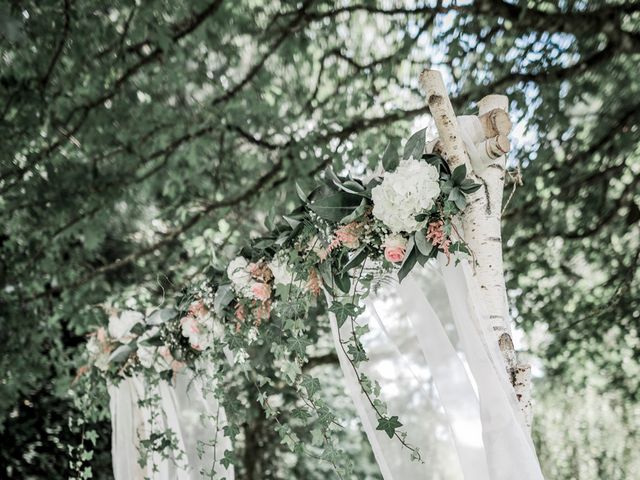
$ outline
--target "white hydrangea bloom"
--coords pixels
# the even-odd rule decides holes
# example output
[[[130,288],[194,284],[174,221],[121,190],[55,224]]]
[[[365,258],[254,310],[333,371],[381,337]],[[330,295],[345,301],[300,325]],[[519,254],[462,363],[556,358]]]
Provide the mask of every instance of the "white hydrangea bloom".
[[[118,315],[113,313],[109,319],[108,332],[110,337],[122,343],[128,343],[135,338],[135,335],[131,333],[132,328],[139,323],[144,323],[144,314],[131,310],[122,312]]]
[[[393,232],[411,232],[417,230],[420,225],[414,217],[423,210],[431,208],[440,193],[438,170],[427,162],[411,159],[401,161],[397,169],[393,172],[386,173],[382,183],[372,190],[372,199],[374,204],[373,215],[380,220]]]
[[[246,296],[250,294],[252,279],[249,270],[249,261],[243,257],[239,256],[230,262],[227,268],[227,274],[237,292]]]

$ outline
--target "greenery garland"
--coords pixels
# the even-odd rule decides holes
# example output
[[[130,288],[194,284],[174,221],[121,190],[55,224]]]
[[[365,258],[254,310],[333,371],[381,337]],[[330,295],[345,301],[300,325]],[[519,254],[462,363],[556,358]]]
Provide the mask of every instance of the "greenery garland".
[[[227,422],[223,433],[235,442],[248,401],[233,384],[240,374],[251,383],[267,417],[275,420],[280,440],[295,454],[314,456],[330,464],[340,479],[349,477],[352,468],[344,451],[334,445],[331,433],[341,427],[333,411],[320,396],[320,380],[303,372],[302,366],[308,361],[307,348],[314,343],[313,326],[309,321],[310,313],[332,312],[339,328],[349,321],[349,336],[340,335],[339,343],[355,373],[364,394],[378,417],[378,428],[409,450],[412,459],[420,461],[422,456],[404,432],[399,418],[387,410],[377,382],[363,374],[358,366],[368,358],[361,340],[368,326],[358,324],[357,317],[364,311],[361,302],[388,273],[396,272],[401,282],[414,266],[441,255],[470,254],[455,226],[455,218],[466,206],[466,195],[481,187],[466,177],[464,165],[451,171],[445,160],[437,154],[423,154],[425,133],[423,129],[407,140],[402,160],[389,147],[384,153],[379,171],[365,180],[337,174],[329,167],[320,186],[308,193],[297,187],[300,205],[279,221],[266,220],[271,233],[246,245],[225,271],[212,269],[205,283],[186,292],[173,307],[146,312],[111,312],[108,328],[100,327],[90,336],[87,347],[87,364],[80,370],[74,391],[77,405],[85,417],[71,419],[74,427],[82,430],[84,444],[70,449],[77,478],[90,478],[91,449],[86,446],[95,442],[95,432],[85,429],[89,419],[99,415],[101,402],[106,402],[106,383],[116,384],[127,376],[141,376],[150,387],[161,381],[171,382],[176,372],[188,368],[205,381],[226,412]],[[140,440],[142,464],[153,450],[165,456],[179,457],[173,432],[167,429]],[[273,402],[284,384],[294,389],[299,399],[287,413]],[[233,450],[215,453],[215,461],[227,467],[237,462]],[[308,438],[301,438],[290,425],[293,420],[307,425]],[[151,393],[144,406],[159,412],[159,400]],[[214,479],[214,466],[202,474]]]

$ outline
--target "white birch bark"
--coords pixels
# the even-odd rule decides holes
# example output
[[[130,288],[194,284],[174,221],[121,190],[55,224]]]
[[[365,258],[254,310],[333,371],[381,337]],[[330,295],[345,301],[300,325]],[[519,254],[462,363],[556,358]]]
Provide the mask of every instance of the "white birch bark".
[[[505,155],[511,147],[506,136],[512,125],[507,113],[508,98],[501,95],[490,95],[479,101],[479,119],[486,140],[475,144],[481,158],[474,171],[461,135],[456,116],[445,88],[442,77],[438,71],[425,70],[419,78],[439,134],[439,140],[429,144],[443,152],[452,169],[460,165],[466,165],[468,173],[474,181],[481,183],[483,188],[468,196],[468,204],[462,216],[464,237],[475,258],[475,275],[483,293],[491,327],[494,332],[527,424],[531,424],[530,379],[530,366],[518,365],[505,305],[505,285],[502,254],[501,217],[505,169]]]

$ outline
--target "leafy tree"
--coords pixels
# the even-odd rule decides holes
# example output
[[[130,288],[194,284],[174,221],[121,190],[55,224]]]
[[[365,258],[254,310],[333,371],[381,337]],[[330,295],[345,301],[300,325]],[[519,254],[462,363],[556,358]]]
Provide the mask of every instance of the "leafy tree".
[[[51,431],[64,431],[68,406],[65,397],[76,370],[74,357],[90,328],[105,321],[100,305],[141,306],[159,303],[199,276],[211,264],[220,265],[243,240],[264,230],[264,220],[270,212],[283,212],[295,194],[294,181],[306,186],[329,164],[358,171],[376,165],[387,143],[408,133],[411,121],[428,112],[417,86],[418,73],[427,65],[447,71],[458,111],[462,112],[487,93],[508,93],[520,136],[513,162],[520,165],[524,181],[506,208],[505,244],[510,291],[519,325],[531,332],[529,344],[542,361],[546,383],[558,385],[564,399],[579,398],[583,388],[619,392],[618,401],[638,402],[639,319],[637,266],[640,256],[637,135],[639,124],[637,61],[640,51],[639,4],[608,1],[475,0],[458,6],[450,2],[212,1],[94,2],[13,0],[0,6],[0,134],[4,142],[0,158],[0,372],[0,428],[25,452],[36,451],[40,461],[63,473],[66,462],[55,442],[65,442],[63,433],[41,441],[42,426],[27,423],[29,401],[61,413],[48,419]],[[9,478],[38,474],[35,458],[25,453],[6,459]],[[550,454],[545,460],[557,478],[574,478],[572,471],[556,467],[562,460]],[[312,478],[307,463],[273,478]],[[545,417],[557,404],[545,390],[537,414]],[[258,426],[264,437],[254,448],[267,452],[269,425]],[[547,435],[539,435],[540,442],[554,441]]]

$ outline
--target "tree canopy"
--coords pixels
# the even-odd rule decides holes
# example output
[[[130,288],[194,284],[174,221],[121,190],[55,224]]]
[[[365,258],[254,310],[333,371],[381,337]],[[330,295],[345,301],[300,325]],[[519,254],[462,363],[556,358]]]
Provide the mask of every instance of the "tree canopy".
[[[444,70],[457,112],[471,112],[476,101],[488,93],[508,93],[512,116],[518,123],[506,195],[504,240],[509,291],[514,316],[533,355],[540,360],[538,443],[549,478],[576,478],[574,463],[592,462],[584,478],[627,478],[638,461],[631,444],[606,454],[606,444],[596,439],[559,440],[547,430],[560,427],[547,419],[588,391],[606,404],[618,429],[637,428],[639,361],[640,161],[637,63],[640,51],[640,3],[602,1],[480,0],[467,2],[299,1],[138,1],[94,2],[16,0],[0,5],[0,134],[3,139],[0,166],[0,339],[0,427],[15,446],[2,454],[8,478],[42,474],[55,465],[60,473],[66,468],[64,445],[72,434],[66,430],[67,392],[76,373],[76,354],[90,328],[105,322],[104,305],[135,307],[158,303],[200,277],[208,266],[223,264],[247,238],[263,232],[267,215],[285,212],[295,197],[295,183],[308,184],[328,166],[359,172],[376,165],[387,144],[405,137],[417,119],[426,122],[427,107],[418,86],[418,75],[425,66]],[[256,405],[256,416],[247,421],[253,432],[241,478],[314,478],[309,461],[290,471],[278,471],[269,453],[270,432]],[[364,446],[356,454],[368,459],[361,475],[378,475]],[[316,365],[336,361],[328,352],[318,352]],[[108,439],[104,438],[98,463],[107,461]],[[100,475],[109,476],[107,463]]]

